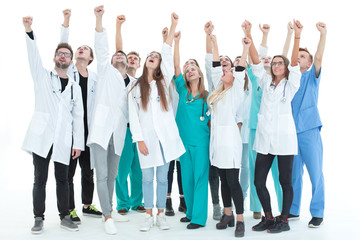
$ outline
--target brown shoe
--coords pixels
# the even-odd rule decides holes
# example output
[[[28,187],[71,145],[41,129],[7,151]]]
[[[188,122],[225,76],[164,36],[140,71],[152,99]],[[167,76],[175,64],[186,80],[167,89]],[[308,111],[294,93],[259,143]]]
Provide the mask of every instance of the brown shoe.
[[[146,208],[145,210],[144,206],[141,205],[137,207],[136,210],[137,212],[142,213],[146,212]]]
[[[261,219],[261,212],[253,212],[253,218],[256,219]]]
[[[127,215],[128,211],[128,210],[124,208],[119,210],[118,209],[118,213],[122,215]]]

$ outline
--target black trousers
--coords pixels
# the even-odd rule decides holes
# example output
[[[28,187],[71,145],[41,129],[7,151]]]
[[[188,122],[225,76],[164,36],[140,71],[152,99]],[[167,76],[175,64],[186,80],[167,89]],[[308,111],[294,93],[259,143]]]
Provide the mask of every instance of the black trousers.
[[[171,193],[172,191],[173,176],[175,167],[175,161],[176,163],[177,174],[178,190],[180,195],[183,195],[182,181],[181,178],[181,170],[180,161],[172,160],[174,161],[170,161],[168,173],[168,193]]]
[[[224,207],[231,207],[231,199],[233,199],[236,211],[236,214],[243,214],[244,209],[243,208],[243,195],[239,180],[239,169],[224,169],[218,168],[218,170],[221,182],[221,193],[223,201]]]
[[[212,165],[210,163],[209,174],[209,180],[211,195],[213,204],[219,204],[219,175],[218,168],[214,166],[210,166]]]
[[[70,159],[69,172],[68,176],[69,188],[69,209],[71,210],[75,209],[74,190],[73,178],[76,171],[77,163],[78,161],[81,169],[81,183],[82,191],[81,189],[82,203],[85,204],[91,204],[93,199],[94,185],[93,175],[94,175],[93,171],[90,167],[90,151],[89,147],[85,147],[85,151],[82,151],[80,157],[76,159]]]
[[[264,155],[258,152],[255,165],[255,177],[254,182],[259,199],[263,208],[264,212],[271,212],[271,202],[269,193],[266,187],[266,179],[272,164],[275,156],[270,154]],[[293,161],[294,155],[277,155],[279,172],[279,181],[281,185],[283,193],[283,202],[282,215],[288,215],[289,213],[293,198],[292,177],[292,173]]]
[[[35,217],[41,217],[44,219],[45,206],[46,192],[46,185],[48,176],[48,172],[49,164],[52,153],[52,148],[51,148],[46,158],[41,157],[34,153],[33,154],[34,175],[33,196],[33,211]],[[60,219],[62,219],[69,214],[69,194],[68,175],[68,171],[69,167],[61,163],[54,162],[54,170],[56,182],[57,205],[59,213]]]

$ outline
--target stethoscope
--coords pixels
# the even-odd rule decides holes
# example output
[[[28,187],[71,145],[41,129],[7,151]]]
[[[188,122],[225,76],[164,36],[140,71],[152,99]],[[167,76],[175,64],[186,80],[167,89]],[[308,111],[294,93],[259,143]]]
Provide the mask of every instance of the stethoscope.
[[[73,86],[71,83],[71,99],[70,103],[73,104],[75,103],[73,95]],[[57,91],[53,90],[53,93],[60,92],[61,92],[61,89],[60,89]],[[53,73],[51,72],[50,71],[51,79],[53,78]],[[58,81],[60,81],[58,75],[57,76]],[[74,74],[74,80],[75,78],[75,72]]]
[[[204,111],[205,103],[206,99],[205,101],[206,98],[203,98],[202,109],[202,113],[200,117],[200,121],[204,121],[205,119],[205,114],[207,117],[210,116],[210,112],[208,109],[205,113]],[[194,98],[190,100],[188,99],[186,102],[186,104],[191,103],[195,101],[195,98]]]
[[[283,91],[283,95],[281,99],[279,100],[283,103],[287,102],[286,101],[286,96],[285,98],[286,91],[286,87],[288,80],[286,80],[284,86]],[[270,86],[271,87],[274,89],[275,89],[275,84],[273,81]]]

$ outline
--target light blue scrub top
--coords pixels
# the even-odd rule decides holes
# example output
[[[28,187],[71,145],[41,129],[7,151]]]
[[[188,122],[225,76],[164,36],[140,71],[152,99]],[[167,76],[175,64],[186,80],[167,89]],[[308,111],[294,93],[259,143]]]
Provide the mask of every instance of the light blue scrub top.
[[[175,120],[178,126],[180,136],[182,140],[185,145],[200,146],[209,145],[210,137],[210,133],[208,125],[208,121],[210,120],[210,116],[206,115],[208,108],[206,101],[204,102],[203,98],[197,99],[191,102],[188,101],[187,97],[188,91],[185,86],[185,82],[182,73],[175,79],[176,89],[179,95],[179,101]],[[190,92],[189,96],[189,100],[195,99]],[[199,120],[201,116],[204,116],[204,121]],[[199,96],[198,94],[195,98]]]
[[[251,104],[250,110],[249,123],[248,128],[256,130],[257,126],[258,119],[257,114],[259,113],[260,109],[260,105],[263,91],[262,90],[259,86],[258,84],[257,77],[253,74],[252,69],[253,68],[248,66],[247,69],[247,73],[252,85],[252,89]]]
[[[316,78],[315,68],[312,64],[311,70],[303,72],[300,82],[300,87],[294,97],[292,101],[292,109],[293,117],[295,122],[297,133],[299,133],[315,128],[321,129],[322,125],[317,105],[318,103],[319,86],[321,75],[321,69],[318,78]]]

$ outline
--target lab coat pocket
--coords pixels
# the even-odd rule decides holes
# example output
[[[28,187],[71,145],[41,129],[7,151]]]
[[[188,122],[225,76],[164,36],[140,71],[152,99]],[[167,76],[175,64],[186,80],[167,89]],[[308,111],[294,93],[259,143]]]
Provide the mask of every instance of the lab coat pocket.
[[[105,124],[108,117],[109,112],[110,108],[107,106],[100,104],[98,104],[95,109],[93,124],[98,126],[103,127]]]
[[[296,133],[295,125],[294,122],[293,118],[291,114],[280,114],[279,117],[279,133],[282,134],[291,134]]]
[[[42,135],[44,132],[48,123],[50,116],[50,114],[42,112],[34,112],[30,125],[31,126],[30,128],[31,132],[37,135]]]

